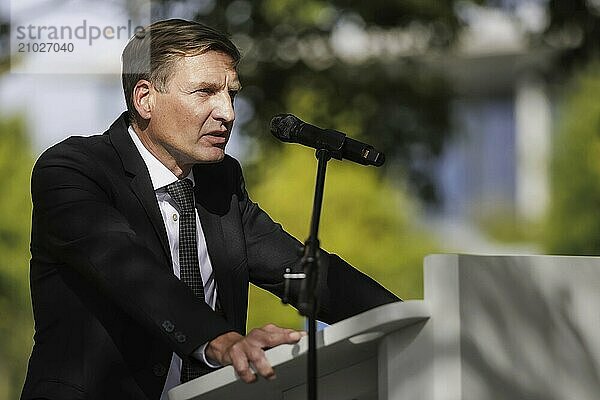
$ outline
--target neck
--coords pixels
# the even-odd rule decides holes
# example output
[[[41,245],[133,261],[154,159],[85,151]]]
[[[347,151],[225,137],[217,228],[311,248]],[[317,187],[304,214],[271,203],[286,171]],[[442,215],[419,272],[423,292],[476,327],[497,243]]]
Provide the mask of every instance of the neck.
[[[180,163],[161,145],[152,140],[147,128],[142,130],[134,121],[131,126],[145,148],[176,176],[180,179],[184,178],[191,172],[192,165],[184,165]]]

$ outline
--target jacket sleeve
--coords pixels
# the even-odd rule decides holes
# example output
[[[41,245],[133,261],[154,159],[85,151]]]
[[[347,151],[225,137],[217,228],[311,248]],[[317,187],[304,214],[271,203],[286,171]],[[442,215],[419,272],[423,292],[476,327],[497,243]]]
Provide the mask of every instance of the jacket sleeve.
[[[248,196],[239,164],[237,164],[240,195],[240,208],[242,215],[247,250],[250,281],[260,287],[280,297],[284,294],[284,282],[283,275],[287,267],[295,267],[298,262],[302,244],[283,229],[281,225],[275,222],[255,203]],[[336,255],[322,251],[326,271],[321,271],[318,319],[328,323],[333,323],[380,305],[401,300],[371,278],[354,268]],[[297,306],[300,284],[296,281],[292,286],[290,299],[293,306]]]
[[[111,197],[115,195],[108,189],[111,179],[89,155],[76,146],[63,143],[50,149],[40,157],[32,172],[33,227],[36,237],[31,246],[43,246],[56,262],[58,271],[70,287],[82,300],[89,309],[110,305],[122,311],[141,326],[145,333],[161,338],[174,351],[182,357],[189,357],[197,347],[219,335],[233,329],[225,320],[217,315],[205,304],[196,300],[189,288],[173,274],[170,266],[161,261],[146,248],[138,233],[133,230],[126,217],[115,207]]]

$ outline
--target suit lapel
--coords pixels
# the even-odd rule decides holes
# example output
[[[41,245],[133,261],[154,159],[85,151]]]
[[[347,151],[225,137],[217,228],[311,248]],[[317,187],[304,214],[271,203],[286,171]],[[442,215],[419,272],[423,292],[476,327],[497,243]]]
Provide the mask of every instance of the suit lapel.
[[[145,210],[159,239],[164,253],[169,261],[172,260],[165,226],[159,209],[157,200],[147,168],[135,145],[131,139],[127,130],[128,128],[126,113],[123,113],[111,126],[107,132],[122,161],[125,171],[132,175],[131,183],[131,187],[133,191]]]
[[[218,285],[219,297],[221,301],[221,305],[224,310],[228,310],[227,299],[229,298],[228,287],[223,279],[223,272],[228,264],[224,245],[225,239],[223,233],[220,216],[209,213],[201,204],[197,203],[197,210],[200,219],[206,242],[208,252]]]
[[[151,221],[154,229],[160,240],[163,250],[169,261],[172,260],[165,226],[158,205],[155,194],[149,176],[145,177],[138,175],[132,179],[131,185],[134,192],[143,206]]]
[[[222,217],[226,212],[225,208],[230,205],[224,192],[222,182],[218,182],[219,176],[219,164],[213,165],[196,165],[194,169],[195,191],[196,206],[204,234],[208,251],[218,287],[218,296],[222,309],[229,321],[235,321],[237,311],[234,301],[236,294],[232,285],[231,269],[235,266],[229,256],[226,245],[230,240],[225,234],[223,228]]]

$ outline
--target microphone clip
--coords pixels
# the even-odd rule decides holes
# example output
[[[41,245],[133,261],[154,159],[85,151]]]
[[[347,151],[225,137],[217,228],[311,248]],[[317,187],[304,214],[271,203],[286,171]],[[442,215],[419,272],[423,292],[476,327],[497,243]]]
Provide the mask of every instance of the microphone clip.
[[[346,139],[346,135],[340,132],[335,130],[328,129],[324,131],[327,132],[327,135],[323,135],[315,136],[315,146],[317,153],[317,159],[320,152],[326,152],[328,159],[333,158],[339,160],[343,160],[343,149]],[[303,144],[309,145],[311,144],[303,143],[300,141]]]

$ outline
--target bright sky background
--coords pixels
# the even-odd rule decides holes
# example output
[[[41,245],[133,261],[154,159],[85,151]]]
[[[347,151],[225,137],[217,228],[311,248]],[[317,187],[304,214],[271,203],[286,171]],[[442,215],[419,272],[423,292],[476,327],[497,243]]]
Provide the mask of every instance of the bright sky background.
[[[63,54],[36,54],[24,58],[12,71],[0,77],[0,114],[25,113],[32,137],[34,150],[37,155],[51,145],[71,135],[89,135],[103,132],[126,108],[122,91],[120,72],[120,57],[127,40],[99,40],[88,46],[86,41],[74,42],[81,51],[70,56]],[[126,26],[129,18],[122,5],[123,0],[103,1],[13,0],[9,3],[1,0],[0,13],[10,13],[13,27],[32,24],[79,27],[85,18],[88,28],[91,23],[100,26]],[[243,143],[234,132],[227,151],[237,157],[242,156]],[[141,26],[149,22],[149,10],[143,7],[149,2],[140,0]],[[236,103],[238,120],[248,118],[243,102]],[[189,10],[180,10],[185,14],[189,14]]]

